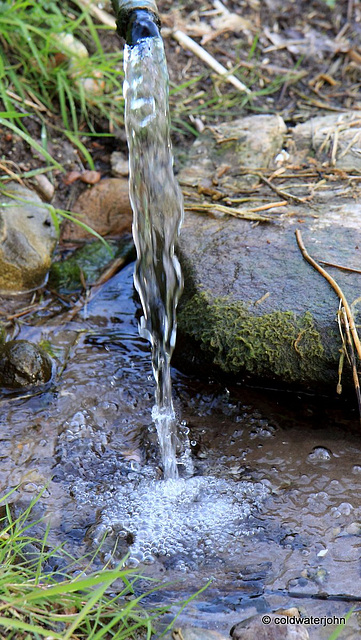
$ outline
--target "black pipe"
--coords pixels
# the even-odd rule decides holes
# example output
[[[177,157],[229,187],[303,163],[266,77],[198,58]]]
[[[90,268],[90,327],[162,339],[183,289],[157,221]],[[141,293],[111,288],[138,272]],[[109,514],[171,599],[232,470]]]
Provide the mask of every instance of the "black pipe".
[[[155,0],[111,0],[116,17],[117,27],[117,31],[120,36],[125,39],[128,45],[135,45],[141,40],[148,37],[159,37],[160,21],[158,16],[158,12]]]
[[[126,35],[125,39],[128,45],[133,46],[139,43],[142,39],[150,37],[160,37],[159,26],[160,28],[160,21],[154,13],[144,9],[136,9],[130,13],[126,31]]]

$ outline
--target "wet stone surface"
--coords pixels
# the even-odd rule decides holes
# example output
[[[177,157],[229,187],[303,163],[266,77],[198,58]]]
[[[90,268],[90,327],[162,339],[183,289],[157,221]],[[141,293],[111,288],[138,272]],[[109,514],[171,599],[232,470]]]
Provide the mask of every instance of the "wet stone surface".
[[[43,348],[26,340],[12,340],[0,346],[0,385],[9,388],[19,388],[48,383],[52,379],[53,363],[51,358]]]
[[[43,516],[52,523],[49,544],[66,543],[66,548],[77,556],[91,549],[106,534],[101,559],[117,561],[129,549],[131,566],[140,566],[144,575],[159,578],[163,587],[148,602],[172,603],[190,595],[210,581],[209,588],[188,606],[178,625],[207,628],[227,637],[232,626],[254,615],[296,605],[302,615],[344,615],[356,603],[348,628],[340,637],[346,639],[360,632],[357,603],[360,597],[361,465],[357,415],[347,404],[328,407],[329,402],[307,396],[290,396],[200,382],[173,371],[175,405],[184,430],[189,429],[192,469],[184,463],[180,479],[167,484],[162,481],[155,432],[151,419],[154,389],[148,346],[138,337],[136,311],[132,296],[132,264],[105,286],[76,321],[32,328],[22,327],[22,338],[50,339],[61,374],[49,391],[28,397],[2,394],[0,423],[1,443],[0,473],[1,493],[20,484],[14,500],[19,510],[48,483],[34,516]],[[308,626],[310,639],[327,640],[334,627]]]

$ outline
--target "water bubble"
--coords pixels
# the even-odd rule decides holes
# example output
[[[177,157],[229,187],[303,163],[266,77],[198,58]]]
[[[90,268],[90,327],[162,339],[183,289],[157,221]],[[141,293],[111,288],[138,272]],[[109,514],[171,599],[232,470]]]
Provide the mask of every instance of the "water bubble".
[[[129,486],[124,486],[116,492],[103,504],[101,519],[103,528],[98,531],[97,539],[101,538],[100,532],[115,530],[123,536],[130,532],[133,538],[128,541],[132,567],[141,562],[151,563],[158,557],[177,558],[191,558],[194,568],[216,554],[218,549],[232,549],[242,537],[248,535],[250,530],[247,519],[254,509],[258,509],[270,490],[263,483],[237,482],[211,477],[191,477],[161,482],[145,478],[129,491]],[[183,571],[186,563],[178,569]]]
[[[326,461],[331,459],[332,455],[332,453],[328,448],[320,446],[316,446],[308,456],[307,459],[312,462],[322,461]]]
[[[343,502],[337,507],[332,507],[331,510],[331,514],[335,517],[337,518],[344,514],[346,516],[350,515],[354,508],[350,503]]]
[[[270,425],[265,426],[261,425],[258,425],[257,427],[253,429],[250,433],[250,438],[253,439],[258,437],[263,438],[268,438],[274,435],[275,431],[274,427]]]

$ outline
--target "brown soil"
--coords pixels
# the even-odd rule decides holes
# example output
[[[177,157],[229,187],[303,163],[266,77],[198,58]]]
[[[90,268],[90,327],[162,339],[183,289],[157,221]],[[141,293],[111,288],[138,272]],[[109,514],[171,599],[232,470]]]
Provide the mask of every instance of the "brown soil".
[[[215,21],[220,19],[213,2],[207,0],[203,4],[186,0],[159,0],[158,5],[161,17],[171,84],[171,90],[192,80],[197,81],[170,96],[175,156],[180,159],[198,131],[204,126],[231,119],[253,112],[279,113],[290,126],[317,114],[361,108],[361,5],[360,0],[337,0],[332,10],[326,0],[301,1],[297,0],[225,0],[223,5],[232,15],[224,27]],[[182,30],[204,46],[209,53],[227,68],[232,69],[253,93],[249,98],[219,77],[191,52],[183,49],[171,35],[174,28]],[[23,171],[43,166],[43,160],[35,155],[21,139],[9,132],[4,131],[0,138],[0,153],[3,158],[14,163],[10,168]],[[124,130],[119,129],[114,132],[114,138],[84,138],[83,143],[87,145],[103,177],[111,174],[109,159],[112,149],[126,150]],[[54,158],[60,161],[67,171],[84,169],[85,160],[58,131],[48,147]],[[78,182],[66,186],[62,173],[54,174],[56,185],[53,205],[71,210],[77,197],[87,186]],[[24,122],[35,139],[40,139],[40,123],[25,117]],[[116,35],[110,37],[107,31],[107,47],[120,47],[121,43]],[[106,130],[107,122],[98,121],[99,132]]]
[[[179,28],[199,42],[205,41],[204,47],[227,68],[237,68],[244,82],[256,95],[244,106],[244,96],[239,95],[239,101],[225,112],[220,98],[220,113],[210,118],[222,120],[246,114],[251,111],[272,113],[277,112],[290,124],[303,120],[322,111],[337,111],[345,109],[361,109],[361,56],[360,40],[361,30],[361,4],[357,1],[338,0],[334,9],[330,9],[325,1],[242,0],[224,2],[227,9],[242,17],[244,24],[243,29],[235,32],[230,29],[218,35],[215,28],[209,34],[209,27],[216,16],[208,14],[214,7],[212,2],[203,3],[201,12],[198,4],[184,0],[176,3],[165,0],[159,2],[163,23],[167,27]],[[172,37],[166,37],[165,41],[171,82],[179,85],[202,74],[202,79],[191,89],[204,90],[205,94],[200,100],[207,102],[216,94],[234,96],[233,86],[219,81],[211,71],[194,55],[182,49]],[[211,116],[205,115],[205,124]],[[205,35],[195,38],[196,33]],[[184,99],[188,90],[181,95]]]

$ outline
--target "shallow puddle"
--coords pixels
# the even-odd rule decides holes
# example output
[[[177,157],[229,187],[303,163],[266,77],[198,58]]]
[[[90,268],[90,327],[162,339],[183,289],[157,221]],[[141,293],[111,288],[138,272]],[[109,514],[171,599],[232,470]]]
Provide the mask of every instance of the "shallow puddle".
[[[142,565],[144,573],[164,581],[164,588],[155,598],[170,602],[184,598],[211,581],[207,590],[187,608],[186,622],[220,630],[227,634],[233,624],[255,613],[295,605],[306,615],[342,616],[354,606],[355,612],[341,638],[360,638],[361,630],[357,613],[361,596],[361,447],[356,414],[343,405],[330,408],[325,399],[283,394],[203,383],[173,371],[175,405],[184,431],[189,430],[190,452],[184,452],[181,478],[164,483],[161,479],[156,434],[150,417],[155,393],[148,346],[137,335],[136,308],[132,299],[132,264],[103,288],[75,322],[56,321],[39,328],[22,327],[21,338],[50,340],[62,374],[54,387],[39,396],[19,398],[10,395],[1,397],[1,439],[0,472],[1,492],[21,483],[17,496],[19,506],[26,504],[48,483],[36,510],[52,523],[51,543],[66,542],[67,548],[77,556],[92,548],[107,535],[102,549],[103,559],[120,558],[129,550],[131,566]],[[310,639],[328,639],[333,627],[310,627]]]

